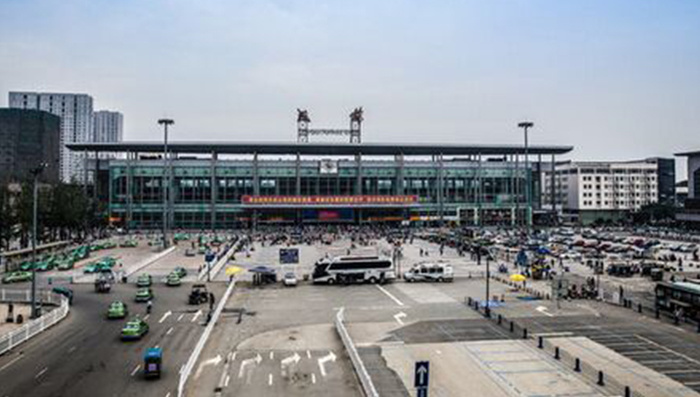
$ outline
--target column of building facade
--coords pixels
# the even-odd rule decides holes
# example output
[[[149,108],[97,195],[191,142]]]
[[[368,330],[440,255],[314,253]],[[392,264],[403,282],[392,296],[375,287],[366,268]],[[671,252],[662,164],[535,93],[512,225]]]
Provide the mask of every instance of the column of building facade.
[[[127,230],[130,229],[133,217],[133,212],[132,208],[133,200],[132,183],[133,185],[132,176],[132,162],[135,154],[127,151],[126,156],[126,221],[126,226]]]
[[[217,152],[212,151],[211,155],[210,176],[210,183],[211,197],[210,201],[211,213],[211,229],[216,230],[217,205],[218,189],[217,177],[216,172],[217,168],[218,156]]]

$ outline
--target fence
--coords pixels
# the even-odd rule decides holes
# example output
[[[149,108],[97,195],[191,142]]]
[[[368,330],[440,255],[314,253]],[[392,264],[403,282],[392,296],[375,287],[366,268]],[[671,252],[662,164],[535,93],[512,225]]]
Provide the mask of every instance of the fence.
[[[180,371],[180,376],[178,386],[178,397],[181,397],[185,395],[185,387],[188,379],[216,323],[235,286],[235,279],[229,285],[223,296],[219,301],[219,303],[212,316],[203,333],[188,360]]]
[[[5,335],[0,336],[0,355],[4,354],[19,345],[25,342],[65,318],[69,311],[69,302],[66,297],[46,291],[38,291],[38,298],[42,303],[59,306],[39,318],[30,321],[18,328]],[[31,291],[9,290],[3,290],[0,290],[0,301],[4,302],[25,303],[31,302]]]
[[[366,397],[379,397],[374,385],[345,326],[344,323],[344,308],[341,308],[337,313],[335,321],[335,327],[350,357],[353,366],[357,374]]]
[[[613,394],[628,397],[643,397],[643,395],[634,391],[628,386],[624,385],[604,372],[602,368],[597,368],[587,363],[556,345],[555,342],[549,340],[543,336],[533,336],[526,327],[522,326],[500,314],[494,313],[486,308],[482,308],[478,300],[467,297],[465,303],[469,307],[489,318],[508,331],[513,337],[521,339],[536,346],[537,348],[546,352],[564,365]]]

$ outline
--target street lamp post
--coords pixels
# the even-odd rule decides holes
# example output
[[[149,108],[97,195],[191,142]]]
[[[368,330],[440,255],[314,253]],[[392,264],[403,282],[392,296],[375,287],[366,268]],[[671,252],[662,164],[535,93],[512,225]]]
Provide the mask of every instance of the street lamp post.
[[[167,232],[167,226],[169,213],[168,208],[168,187],[170,182],[169,178],[168,145],[168,126],[174,124],[174,120],[165,118],[158,120],[158,124],[164,126],[164,145],[163,156],[164,162],[162,180],[163,206],[162,232],[163,246],[164,250],[168,247]]]
[[[533,127],[535,123],[527,121],[522,122],[518,123],[518,127],[523,128],[524,132],[524,147],[526,179],[526,191],[525,191],[527,203],[526,214],[526,227],[527,237],[529,241],[532,224],[532,210],[531,187],[531,171],[529,168],[529,157],[528,134],[528,129]]]
[[[38,310],[36,298],[36,275],[37,257],[36,253],[38,213],[38,180],[40,175],[47,166],[46,162],[41,164],[30,171],[33,176],[33,204],[32,237],[32,277],[31,300],[31,318],[38,318],[40,314]]]

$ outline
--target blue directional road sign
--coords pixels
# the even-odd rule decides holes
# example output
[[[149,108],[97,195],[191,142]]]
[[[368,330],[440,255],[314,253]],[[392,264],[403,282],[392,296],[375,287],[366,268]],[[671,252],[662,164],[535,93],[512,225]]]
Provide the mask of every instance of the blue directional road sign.
[[[419,388],[427,388],[429,384],[429,361],[419,361],[415,363],[415,367],[414,374],[415,378],[414,387]]]

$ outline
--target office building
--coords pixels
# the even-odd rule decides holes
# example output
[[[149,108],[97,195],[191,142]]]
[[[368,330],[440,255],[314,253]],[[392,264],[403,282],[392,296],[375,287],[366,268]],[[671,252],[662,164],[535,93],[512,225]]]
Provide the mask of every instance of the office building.
[[[688,178],[686,187],[687,189],[687,196],[684,203],[684,210],[679,210],[676,214],[676,220],[696,229],[700,227],[700,151],[677,153],[676,156],[687,157],[687,174]]]
[[[650,158],[645,160],[606,162],[601,161],[589,162],[579,162],[571,161],[556,163],[554,176],[551,171],[551,163],[542,174],[543,195],[555,195],[554,205],[566,220],[575,221],[586,225],[598,221],[620,221],[626,219],[631,212],[637,211],[646,205],[658,202],[667,202],[672,204],[675,196],[675,163],[673,159]]]
[[[83,183],[86,175],[83,171],[85,164],[85,158],[79,153],[72,153],[64,146],[70,143],[89,142],[93,141],[93,98],[85,94],[50,93],[28,92],[9,92],[9,108],[41,110],[59,116],[61,129],[60,140],[59,175],[64,182],[74,181]]]
[[[30,171],[37,168],[40,164],[45,163],[46,167],[42,173],[41,182],[56,183],[59,179],[60,125],[60,118],[44,111],[19,109],[0,109],[0,183],[19,182],[31,179]]]
[[[93,142],[105,143],[108,142],[121,142],[123,139],[123,116],[120,112],[104,110],[94,112],[94,118],[93,122],[94,130],[94,138]]]

